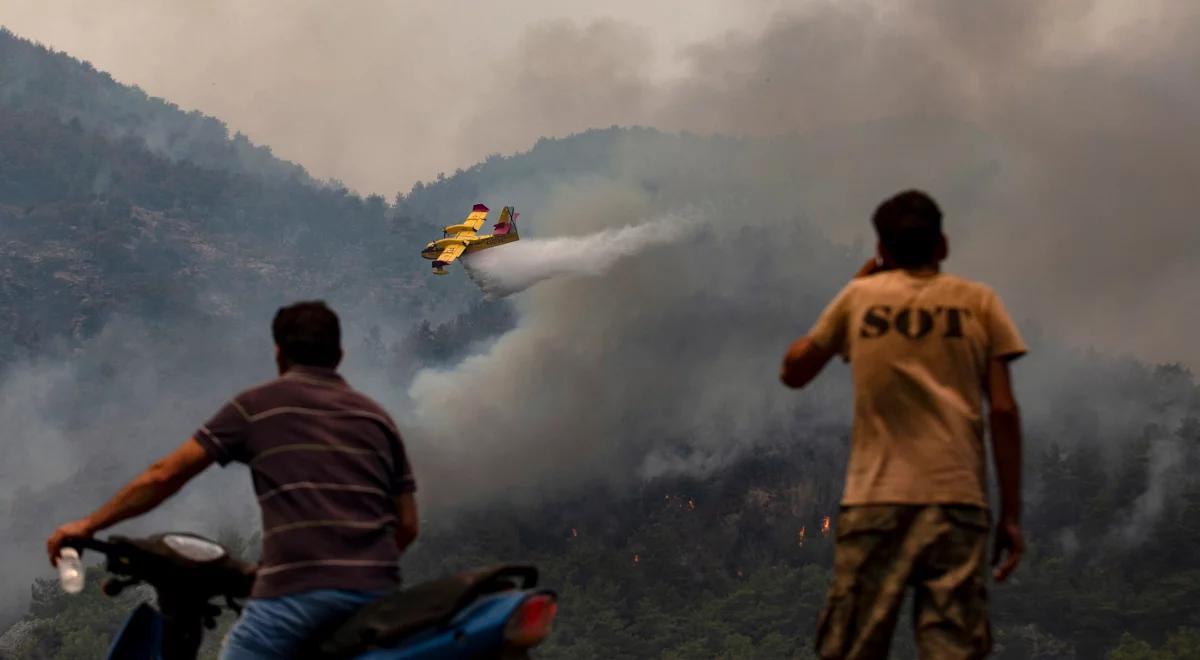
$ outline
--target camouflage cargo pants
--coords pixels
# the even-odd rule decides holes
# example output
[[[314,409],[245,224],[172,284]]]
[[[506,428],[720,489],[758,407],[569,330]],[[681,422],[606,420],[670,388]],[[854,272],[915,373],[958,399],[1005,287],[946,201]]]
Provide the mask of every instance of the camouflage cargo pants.
[[[970,659],[986,657],[991,647],[986,598],[986,579],[989,514],[985,509],[963,505],[869,505],[844,507],[837,519],[834,571],[827,602],[818,623],[817,650],[821,658],[856,660],[886,658],[901,604],[910,585],[914,590],[913,626],[921,659]]]

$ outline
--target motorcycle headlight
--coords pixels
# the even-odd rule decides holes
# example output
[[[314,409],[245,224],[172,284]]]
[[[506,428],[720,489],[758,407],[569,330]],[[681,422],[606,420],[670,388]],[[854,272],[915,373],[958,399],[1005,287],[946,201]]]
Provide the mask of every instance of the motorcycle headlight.
[[[183,534],[168,534],[162,537],[162,542],[170,549],[182,557],[189,560],[202,563],[216,561],[224,558],[227,554],[226,549],[219,544],[201,537]]]

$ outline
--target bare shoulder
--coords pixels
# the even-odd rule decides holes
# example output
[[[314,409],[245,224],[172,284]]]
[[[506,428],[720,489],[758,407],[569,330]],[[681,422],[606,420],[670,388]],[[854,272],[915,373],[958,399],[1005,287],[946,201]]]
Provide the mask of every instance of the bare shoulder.
[[[860,292],[873,290],[885,284],[887,280],[887,273],[882,272],[860,277],[855,277],[845,284],[838,295],[841,296],[853,295]]]

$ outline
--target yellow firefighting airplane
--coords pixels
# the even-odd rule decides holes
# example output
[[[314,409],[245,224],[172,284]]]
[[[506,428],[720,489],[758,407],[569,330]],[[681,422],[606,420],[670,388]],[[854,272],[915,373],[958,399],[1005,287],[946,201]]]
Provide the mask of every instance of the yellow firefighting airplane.
[[[518,215],[512,206],[503,208],[499,221],[493,228],[493,234],[480,236],[477,232],[485,222],[489,209],[484,204],[475,204],[472,211],[462,223],[445,227],[443,238],[429,243],[420,254],[425,258],[433,261],[433,273],[440,275],[448,274],[444,267],[465,253],[469,254],[519,240],[515,222]]]

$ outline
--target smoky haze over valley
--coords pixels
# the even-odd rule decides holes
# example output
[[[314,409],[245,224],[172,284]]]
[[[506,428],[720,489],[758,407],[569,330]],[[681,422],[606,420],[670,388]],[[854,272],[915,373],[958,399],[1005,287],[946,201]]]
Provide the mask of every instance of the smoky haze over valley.
[[[478,294],[458,273],[403,292],[406,307],[380,311],[397,282],[377,282],[392,262],[325,261],[322,245],[303,244],[292,251],[314,264],[311,279],[289,284],[288,295],[327,297],[345,316],[349,379],[393,410],[405,430],[431,516],[480,505],[502,495],[532,506],[559,495],[623,490],[647,478],[718,473],[751,450],[803,438],[826,446],[844,442],[851,398],[844,366],[800,397],[777,383],[778,358],[872,249],[868,216],[881,199],[901,188],[924,187],[942,203],[952,247],[948,270],[992,283],[1035,349],[1015,371],[1035,446],[1081,418],[1101,450],[1151,422],[1175,425],[1189,413],[1187,397],[1141,399],[1138,361],[1200,364],[1190,330],[1200,324],[1196,279],[1200,226],[1191,216],[1200,204],[1200,92],[1191,79],[1200,54],[1200,9],[1188,3],[1045,2],[965,3],[945,1],[907,4],[854,2],[758,3],[737,20],[725,21],[721,3],[700,3],[694,24],[675,25],[673,12],[615,5],[607,14],[554,15],[535,1],[508,5],[493,27],[471,37],[486,56],[425,57],[424,50],[466,42],[456,20],[466,5],[362,5],[219,3],[210,12],[164,6],[142,14],[131,1],[98,8],[70,2],[0,7],[0,23],[184,106],[197,106],[320,176],[388,195],[498,153],[525,152],[541,138],[618,124],[655,127],[584,135],[557,152],[554,142],[409,194],[410,205],[445,192],[424,224],[449,224],[474,201],[519,207],[522,238],[585,241],[663,222],[683,222],[687,229],[579,272],[564,269],[541,281],[531,262],[513,263],[534,285],[492,305],[512,305],[513,321],[448,358],[409,373],[371,357],[375,346],[393,346],[422,320],[451,320]],[[46,570],[36,550],[53,522],[82,512],[137,469],[184,437],[231,392],[271,375],[267,324],[277,297],[246,293],[237,277],[214,274],[193,292],[196,304],[234,306],[236,323],[163,331],[161,319],[113,318],[73,355],[29,356],[6,366],[0,389],[0,424],[20,431],[0,444],[1,475],[0,504],[33,497],[0,537],[22,539],[0,545],[0,624],[23,603],[29,578]],[[219,470],[138,528],[249,526],[245,474]],[[227,26],[227,40],[190,39],[174,50],[163,43],[189,24]],[[1158,483],[1131,502],[1147,526],[1174,488]],[[1168,473],[1178,447],[1164,441],[1147,467],[1152,477]],[[417,258],[418,243],[396,245],[394,263]],[[189,82],[165,81],[184,59]],[[1138,543],[1127,529],[1109,538],[1114,545]],[[145,40],[128,40],[116,26],[145,31]],[[341,272],[336,287],[321,278]]]
[[[956,250],[949,267],[998,284],[1016,311],[1075,344],[1161,361],[1198,362],[1184,329],[1200,323],[1200,303],[1190,281],[1200,226],[1184,216],[1199,200],[1189,175],[1196,170],[1200,93],[1190,82],[1190,63],[1197,60],[1200,7],[1161,0],[1132,6],[1115,0],[1045,3],[1028,0],[998,3],[751,2],[730,13],[721,3],[689,3],[685,21],[666,3],[570,12],[535,0],[482,9],[462,3],[364,3],[349,7],[318,3],[216,3],[201,9],[181,4],[59,2],[5,4],[0,20],[19,33],[92,60],[119,79],[218,116],[322,177],[336,177],[361,190],[391,194],[417,180],[467,166],[490,153],[522,151],[538,138],[618,123],[728,135],[838,135],[804,170],[779,171],[774,162],[761,163],[763,176],[794,179],[806,197],[797,199],[836,240],[870,239],[865,219],[876,202],[897,187],[918,183],[945,197],[948,181],[929,179],[912,134],[857,140],[841,128],[900,117],[952,122],[976,129],[989,146],[988,166],[973,175],[990,178],[995,192],[947,210]],[[811,188],[812,174],[828,175],[837,187]]]

